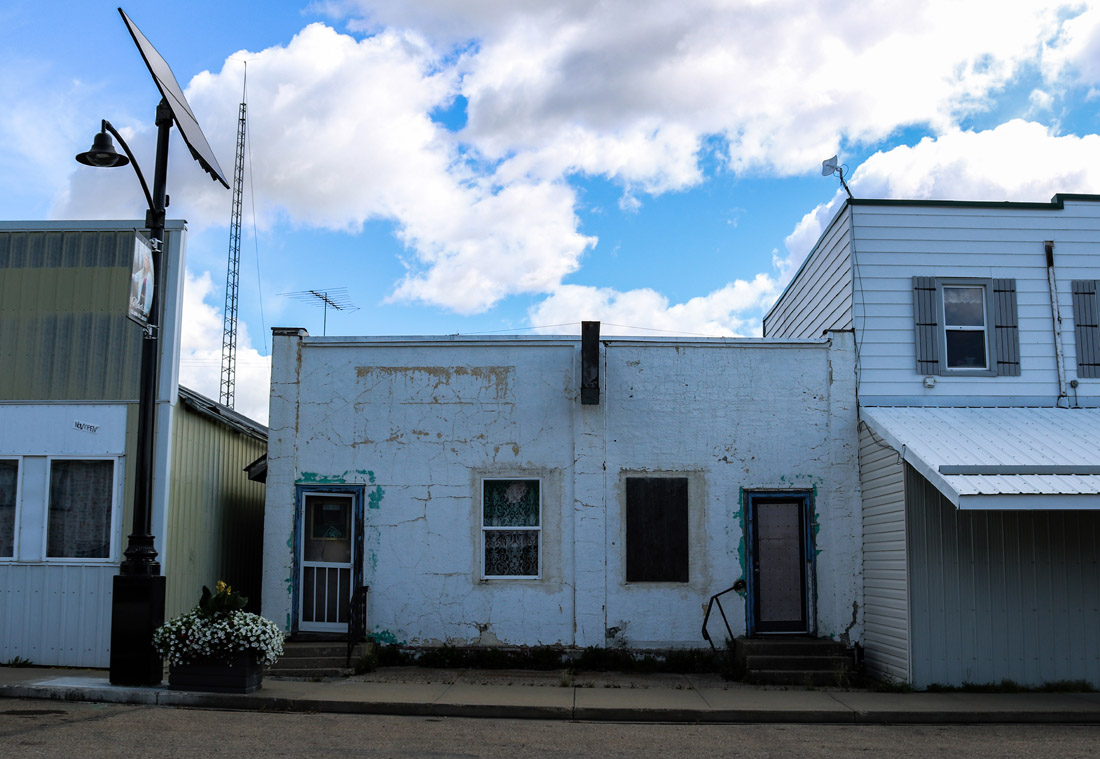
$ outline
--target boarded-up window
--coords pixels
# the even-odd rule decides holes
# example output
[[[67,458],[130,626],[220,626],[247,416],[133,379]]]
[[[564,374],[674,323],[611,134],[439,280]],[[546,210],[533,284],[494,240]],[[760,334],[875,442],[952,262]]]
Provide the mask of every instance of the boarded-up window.
[[[18,476],[18,460],[0,460],[0,557],[14,557],[14,532],[16,499]]]
[[[53,460],[50,467],[49,519],[47,545],[47,556],[53,558],[85,558],[104,559],[110,557],[114,460]]]
[[[629,477],[625,479],[626,491],[626,582],[689,582],[689,539],[688,520],[689,496],[688,479],[683,477]]]

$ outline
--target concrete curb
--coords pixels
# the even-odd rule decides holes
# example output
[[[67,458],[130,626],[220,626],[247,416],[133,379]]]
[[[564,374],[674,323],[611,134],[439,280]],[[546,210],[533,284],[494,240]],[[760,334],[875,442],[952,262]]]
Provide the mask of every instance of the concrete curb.
[[[322,692],[337,689],[333,684],[313,685],[316,695],[281,695],[261,690],[251,694],[225,694],[178,691],[165,688],[122,687],[109,685],[52,683],[47,682],[0,684],[0,698],[34,699],[264,712],[283,712],[547,720],[681,723],[922,725],[929,724],[1100,724],[1100,698],[1073,698],[1071,694],[1030,694],[1020,699],[989,697],[971,699],[962,694],[915,694],[881,700],[881,708],[861,709],[843,702],[843,694],[814,691],[771,692],[769,703],[750,708],[649,706],[641,701],[669,701],[668,694],[636,693],[628,699],[605,693],[599,698],[604,704],[577,704],[587,698],[578,688],[543,694],[541,700],[561,700],[564,705],[511,703],[529,697],[531,688],[500,687],[474,695],[459,693],[446,700],[439,694],[422,700],[408,699],[365,698],[362,690],[344,689],[343,698],[326,697]],[[684,693],[688,700],[700,694]]]

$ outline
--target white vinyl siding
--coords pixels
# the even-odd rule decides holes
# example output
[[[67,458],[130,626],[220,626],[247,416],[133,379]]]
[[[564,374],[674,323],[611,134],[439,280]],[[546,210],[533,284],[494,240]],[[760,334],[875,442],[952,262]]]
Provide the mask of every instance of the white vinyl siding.
[[[1044,242],[1053,239],[1067,369],[1074,367],[1071,282],[1075,279],[1100,278],[1100,259],[1096,254],[1100,238],[1100,203],[1066,201],[1064,209],[994,208],[978,206],[854,205],[853,243],[856,257],[856,296],[853,306],[859,356],[861,402],[877,405],[889,404],[952,405],[964,396],[990,403],[1051,403],[1057,394],[1057,378]],[[924,388],[922,375],[915,371],[913,276],[942,278],[1015,279],[1021,368],[1021,376],[937,377],[933,388]],[[1078,390],[1080,398],[1100,395],[1100,383],[1083,383]]]
[[[868,671],[876,676],[904,682],[909,680],[909,647],[908,590],[903,465],[897,452],[861,423],[859,460],[862,495],[864,618],[864,637],[865,665]]]
[[[764,335],[770,337],[817,338],[828,330],[850,329],[852,325],[852,288],[849,223],[847,210],[842,210],[829,226],[785,292],[764,320]]]

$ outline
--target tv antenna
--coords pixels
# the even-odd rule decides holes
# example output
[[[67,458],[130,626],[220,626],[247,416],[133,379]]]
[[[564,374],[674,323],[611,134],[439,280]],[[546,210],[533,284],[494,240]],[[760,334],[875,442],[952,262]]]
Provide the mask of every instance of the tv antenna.
[[[244,82],[239,112],[232,197],[229,252],[223,323],[223,335],[220,398],[221,403],[234,409],[235,391],[237,323],[241,224],[246,123],[247,62],[244,62]]]
[[[838,155],[834,156],[822,162],[822,176],[830,176],[834,174],[838,175],[841,183],[847,194],[850,199],[854,199],[852,194],[844,178],[845,170],[845,165],[838,165]]]
[[[327,335],[327,312],[329,308],[339,311],[353,312],[360,309],[351,303],[346,288],[312,289],[279,294],[295,300],[309,303],[323,308],[323,335]]]

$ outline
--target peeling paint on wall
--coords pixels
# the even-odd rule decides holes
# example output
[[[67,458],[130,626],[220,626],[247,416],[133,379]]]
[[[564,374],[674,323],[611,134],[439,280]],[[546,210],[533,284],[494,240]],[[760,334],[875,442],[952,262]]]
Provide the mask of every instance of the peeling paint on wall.
[[[379,509],[385,492],[378,484],[373,490],[368,493],[368,504],[370,509]]]
[[[366,636],[378,643],[382,645],[405,645],[405,640],[399,640],[395,634],[390,631],[377,628]]]
[[[299,484],[346,484],[346,479],[341,475],[334,476],[322,475],[311,472],[303,472],[295,482]]]
[[[477,366],[471,367],[457,366],[358,366],[354,368],[358,379],[370,379],[377,376],[386,377],[401,377],[416,383],[423,383],[425,378],[413,378],[416,374],[424,375],[430,381],[434,380],[433,390],[450,384],[454,378],[471,377],[485,383],[494,389],[498,400],[505,400],[509,394],[514,367],[508,366]]]
[[[376,481],[374,471],[357,469],[353,471],[347,470],[340,474],[326,475],[313,472],[302,472],[297,480],[295,480],[295,484],[353,484],[362,481],[364,477],[372,484]]]

